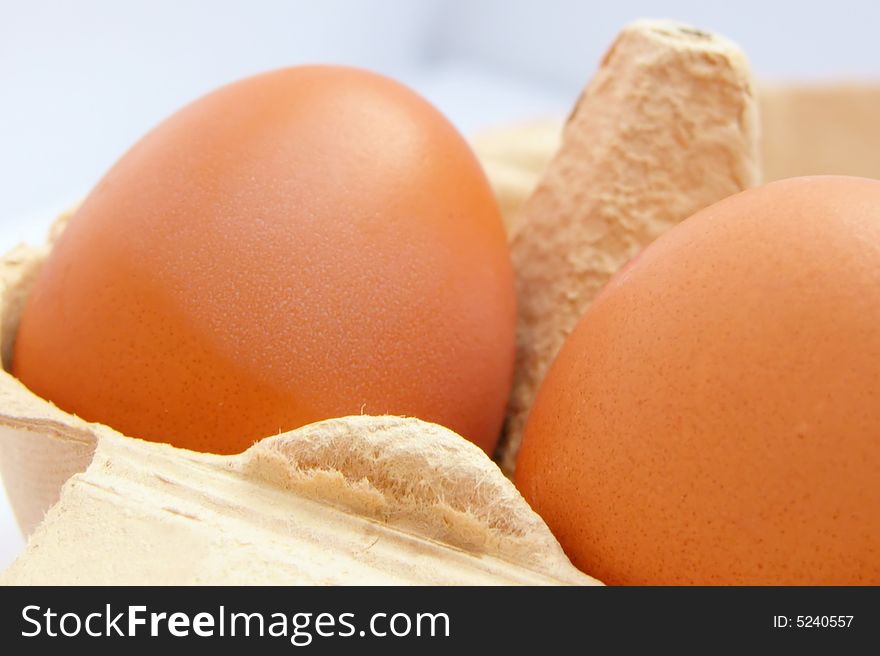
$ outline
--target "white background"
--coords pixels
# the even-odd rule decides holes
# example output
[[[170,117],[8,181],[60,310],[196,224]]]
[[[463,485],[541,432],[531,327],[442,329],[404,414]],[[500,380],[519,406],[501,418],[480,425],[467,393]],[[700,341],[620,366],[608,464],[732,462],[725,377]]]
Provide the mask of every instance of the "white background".
[[[107,167],[148,128],[184,103],[222,83],[266,69],[309,62],[337,62],[368,67],[402,79],[432,100],[465,132],[521,118],[566,111],[621,24],[640,17],[674,18],[721,32],[744,47],[761,79],[880,79],[880,3],[851,0],[829,2],[745,0],[731,2],[690,0],[589,2],[570,0],[459,0],[341,0],[305,1],[155,0],[140,2],[117,0],[0,0],[0,246],[4,251],[18,241],[39,241],[54,214],[85,194]],[[22,540],[0,491],[0,569],[21,549]]]

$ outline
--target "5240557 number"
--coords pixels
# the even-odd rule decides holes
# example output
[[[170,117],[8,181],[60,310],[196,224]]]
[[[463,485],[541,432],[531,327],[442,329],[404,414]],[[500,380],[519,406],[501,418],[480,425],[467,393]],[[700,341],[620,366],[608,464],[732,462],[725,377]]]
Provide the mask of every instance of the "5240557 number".
[[[819,615],[801,615],[793,616],[777,615],[773,617],[773,628],[850,628],[855,617],[851,615],[839,615],[835,616]]]

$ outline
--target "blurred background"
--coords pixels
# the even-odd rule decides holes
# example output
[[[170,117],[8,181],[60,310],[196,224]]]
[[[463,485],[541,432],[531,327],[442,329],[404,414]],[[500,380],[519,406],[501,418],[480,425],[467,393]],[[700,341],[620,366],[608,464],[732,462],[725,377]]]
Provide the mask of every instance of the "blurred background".
[[[144,132],[183,104],[221,84],[270,68],[317,62],[345,63],[370,68],[402,80],[430,99],[468,136],[491,126],[546,115],[564,115],[595,68],[599,58],[622,24],[641,17],[673,18],[719,32],[741,44],[760,80],[880,80],[880,3],[858,0],[812,3],[794,0],[721,2],[691,0],[590,2],[571,0],[160,0],[123,2],[108,0],[0,0],[0,246],[4,251],[19,241],[40,242],[52,217],[88,192],[104,171]],[[0,490],[0,569],[9,563],[23,543]]]

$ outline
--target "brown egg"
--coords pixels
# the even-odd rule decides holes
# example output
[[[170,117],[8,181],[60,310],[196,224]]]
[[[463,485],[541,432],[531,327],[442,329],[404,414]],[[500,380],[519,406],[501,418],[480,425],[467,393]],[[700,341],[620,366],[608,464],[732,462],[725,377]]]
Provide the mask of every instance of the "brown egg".
[[[611,282],[587,312],[553,364],[532,410],[517,465],[516,483],[528,501],[543,516],[577,566],[610,584],[880,584],[880,181],[838,176],[790,179],[738,194],[703,210],[659,239]]]
[[[498,436],[512,376],[515,314],[512,272],[501,216],[480,166],[463,138],[437,110],[404,86],[376,74],[344,67],[316,66],[279,70],[228,85],[184,108],[146,135],[108,172],[73,217],[41,271],[24,310],[14,352],[13,372],[31,389],[66,410],[134,436],[216,453],[240,452],[256,439],[328,417],[363,413],[409,415],[444,424],[491,451]]]

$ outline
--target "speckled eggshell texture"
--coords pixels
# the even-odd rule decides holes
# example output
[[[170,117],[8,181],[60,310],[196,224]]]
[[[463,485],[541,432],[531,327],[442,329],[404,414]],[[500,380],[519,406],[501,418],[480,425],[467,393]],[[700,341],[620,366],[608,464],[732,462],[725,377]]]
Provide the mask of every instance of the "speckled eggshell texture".
[[[221,454],[242,451],[258,439],[326,418],[356,414],[413,416],[447,426],[491,452],[498,437],[511,382],[514,352],[515,297],[509,253],[499,210],[480,165],[461,135],[435,108],[406,87],[380,75],[345,67],[312,66],[276,70],[223,87],[177,112],[136,144],[105,176],[74,215],[44,265],[25,307],[14,351],[13,371],[30,389],[68,411],[133,436]]]
[[[663,236],[612,280],[582,319],[550,370],[528,421],[515,480],[525,497],[547,522],[575,564],[610,584],[880,584],[880,181],[839,176],[789,179],[735,195],[703,210]]]

